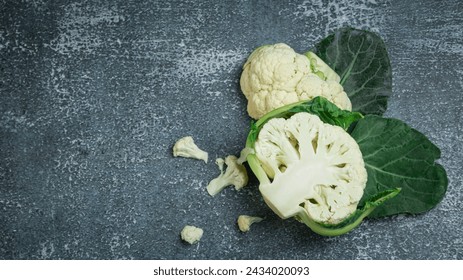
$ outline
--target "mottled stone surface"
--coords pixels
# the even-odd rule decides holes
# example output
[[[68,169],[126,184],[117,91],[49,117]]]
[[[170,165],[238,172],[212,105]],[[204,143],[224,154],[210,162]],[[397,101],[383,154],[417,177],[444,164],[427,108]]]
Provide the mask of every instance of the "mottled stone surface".
[[[0,258],[5,259],[463,259],[462,181],[463,135],[463,2],[459,0],[387,1],[372,0],[314,1],[88,1],[0,0]],[[376,31],[383,37],[389,50],[393,69],[393,92],[386,115],[402,119],[425,134],[442,149],[442,163],[447,170],[450,182],[447,196],[437,208],[418,216],[400,216],[364,222],[355,232],[340,237],[328,238],[318,236],[296,221],[280,221],[265,205],[259,196],[254,178],[248,188],[238,193],[231,187],[212,199],[205,190],[207,183],[219,173],[214,158],[238,153],[243,145],[250,120],[246,113],[246,103],[238,84],[241,67],[250,51],[263,44],[285,42],[301,53],[335,29],[347,25]],[[192,134],[198,146],[209,152],[210,163],[172,157],[171,150],[177,138]],[[204,229],[204,236],[198,244],[191,246],[181,242],[179,233],[187,223]],[[236,220],[240,214],[265,216],[266,220],[253,226],[250,232],[243,234],[237,229]]]

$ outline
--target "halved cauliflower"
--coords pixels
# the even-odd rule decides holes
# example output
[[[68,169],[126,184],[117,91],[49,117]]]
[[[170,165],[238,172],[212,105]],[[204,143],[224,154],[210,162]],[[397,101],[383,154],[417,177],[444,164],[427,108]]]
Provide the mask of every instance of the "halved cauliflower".
[[[308,216],[311,220],[324,224],[337,224],[356,211],[358,203],[362,197],[367,180],[367,174],[361,152],[357,143],[347,132],[340,127],[324,123],[315,115],[304,112],[299,112],[287,119],[281,118],[270,119],[262,128],[255,143],[255,153],[264,171],[271,180],[261,183],[259,187],[265,201],[282,219],[297,216]]]
[[[335,104],[342,109],[351,110],[352,106],[348,97],[339,83],[340,77],[314,53],[309,52],[305,55],[298,54],[292,48],[287,45],[282,43],[271,45],[267,45],[257,48],[249,57],[243,67],[243,71],[240,80],[241,89],[248,101],[247,109],[250,116],[255,119],[258,119],[268,112],[279,107],[299,101],[304,100],[310,100],[317,96],[322,96]]]

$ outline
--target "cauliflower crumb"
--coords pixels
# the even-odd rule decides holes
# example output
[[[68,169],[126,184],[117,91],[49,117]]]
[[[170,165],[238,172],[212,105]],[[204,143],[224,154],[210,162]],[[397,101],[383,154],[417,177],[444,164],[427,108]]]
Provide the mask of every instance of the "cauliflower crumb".
[[[240,230],[240,231],[245,232],[249,231],[252,224],[255,223],[261,222],[263,219],[264,218],[256,217],[257,216],[240,215],[238,218],[237,223]]]
[[[175,144],[173,148],[173,155],[176,157],[181,157],[192,158],[202,160],[206,163],[207,163],[208,159],[208,153],[200,149],[194,142],[193,138],[191,136],[187,136],[178,140]]]
[[[212,196],[214,196],[224,189],[226,187],[231,185],[235,186],[235,189],[238,190],[244,187],[248,182],[248,177],[246,169],[244,165],[237,163],[238,159],[235,155],[230,155],[225,158],[225,160],[219,157],[216,161],[217,166],[218,165],[221,172],[219,176],[214,179],[208,184],[207,189],[208,193]],[[228,166],[224,172],[224,165]]]
[[[186,225],[181,232],[181,239],[190,244],[194,244],[198,242],[199,242],[203,235],[203,229],[194,226]]]

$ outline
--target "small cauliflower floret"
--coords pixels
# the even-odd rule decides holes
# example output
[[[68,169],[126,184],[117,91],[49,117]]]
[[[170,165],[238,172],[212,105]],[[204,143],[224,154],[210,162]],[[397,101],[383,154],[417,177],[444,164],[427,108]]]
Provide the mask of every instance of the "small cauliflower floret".
[[[351,104],[349,98],[339,83],[340,77],[325,63],[317,56],[313,53],[309,52],[304,55],[298,54],[286,44],[280,43],[273,45],[266,45],[258,48],[251,54],[243,67],[243,71],[240,80],[241,89],[248,101],[248,113],[253,119],[258,119],[271,110],[302,100],[309,100],[317,96],[322,96],[335,104],[342,109],[351,110]]]
[[[255,223],[261,222],[263,219],[264,218],[256,217],[257,216],[240,215],[237,220],[238,228],[239,226],[240,231],[245,232],[249,231],[252,224]]]
[[[208,159],[208,153],[200,149],[194,142],[193,138],[191,136],[187,136],[178,140],[175,144],[173,148],[173,155],[176,157],[181,157],[192,158],[202,160],[207,163]]]
[[[194,244],[198,242],[199,242],[203,235],[203,229],[194,226],[186,225],[181,232],[181,239],[190,244]]]
[[[235,186],[235,189],[238,190],[242,188],[246,185],[248,181],[248,177],[246,169],[242,164],[237,163],[237,157],[233,155],[229,155],[224,160],[220,158],[217,159],[216,162],[219,167],[221,173],[218,177],[214,179],[208,184],[207,189],[208,193],[212,196],[214,196],[224,189],[226,187],[231,185]],[[224,172],[224,165],[227,165],[227,167]]]
[[[271,119],[263,126],[255,143],[255,153],[268,177],[272,180],[267,183],[261,183],[259,188],[267,204],[282,218],[305,216],[314,221],[325,224],[338,224],[354,212],[362,196],[367,180],[367,174],[359,146],[351,136],[340,127],[324,123],[316,116],[306,112],[293,114],[289,119],[277,118]]]

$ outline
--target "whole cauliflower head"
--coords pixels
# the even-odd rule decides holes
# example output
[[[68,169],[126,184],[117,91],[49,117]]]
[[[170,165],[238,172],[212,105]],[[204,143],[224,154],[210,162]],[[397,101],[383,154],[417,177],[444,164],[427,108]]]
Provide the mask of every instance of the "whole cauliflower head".
[[[282,218],[302,216],[323,224],[338,224],[355,212],[367,182],[367,174],[360,149],[355,140],[344,130],[340,127],[324,123],[317,116],[304,112],[294,114],[289,119],[279,118],[270,119],[262,128],[255,143],[255,153],[263,169],[271,181],[261,184],[259,188],[267,204]]]
[[[304,100],[309,100],[317,96],[322,96],[326,98],[342,109],[351,110],[351,103],[342,86],[339,84],[340,78],[333,70],[314,54],[309,52],[305,55],[298,54],[292,48],[287,45],[282,43],[271,45],[265,45],[256,49],[249,57],[243,67],[243,71],[240,80],[241,89],[248,101],[247,109],[250,116],[255,119],[258,119],[268,112],[279,107],[299,101]]]

